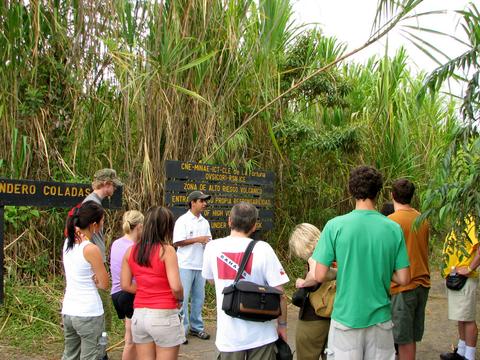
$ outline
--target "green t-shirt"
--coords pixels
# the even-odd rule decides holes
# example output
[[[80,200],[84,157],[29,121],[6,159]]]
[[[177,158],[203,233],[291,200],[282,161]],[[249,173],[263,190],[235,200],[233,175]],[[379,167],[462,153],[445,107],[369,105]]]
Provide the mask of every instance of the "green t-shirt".
[[[313,254],[313,259],[326,266],[330,266],[333,261],[337,261],[337,288],[332,317],[335,321],[352,328],[365,328],[391,319],[390,297],[389,293],[391,279],[394,271],[408,267],[409,263],[403,232],[399,225],[376,211],[372,210],[355,210],[347,214],[334,218],[326,224]]]

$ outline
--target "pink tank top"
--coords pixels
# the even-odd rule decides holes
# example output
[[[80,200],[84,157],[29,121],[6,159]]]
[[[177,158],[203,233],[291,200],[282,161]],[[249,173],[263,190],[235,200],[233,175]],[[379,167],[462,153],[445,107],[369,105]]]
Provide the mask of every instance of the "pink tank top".
[[[156,246],[151,253],[150,258],[150,263],[151,267],[146,267],[138,265],[134,259],[134,255],[138,245],[133,245],[128,261],[132,274],[137,284],[137,290],[134,302],[134,308],[167,309],[173,309],[177,308],[177,302],[173,294],[169,285],[164,261],[160,259],[160,252],[162,249],[160,245]]]

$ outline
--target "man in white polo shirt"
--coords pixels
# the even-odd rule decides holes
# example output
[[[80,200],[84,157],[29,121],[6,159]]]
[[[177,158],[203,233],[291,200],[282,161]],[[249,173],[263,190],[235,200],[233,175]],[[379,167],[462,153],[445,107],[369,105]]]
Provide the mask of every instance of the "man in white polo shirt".
[[[205,294],[204,290],[205,284],[205,280],[202,276],[203,255],[205,244],[211,240],[211,235],[210,226],[207,220],[202,216],[202,212],[207,208],[207,201],[212,197],[200,191],[194,191],[189,194],[187,199],[189,210],[183,215],[178,218],[174,226],[173,243],[177,250],[177,254],[181,280],[184,291],[184,300],[182,308],[182,312],[184,316],[184,321],[185,333],[198,337],[204,340],[210,339],[210,335],[204,331],[204,326],[202,318],[202,311]],[[191,307],[190,316],[188,307],[190,296],[191,294]]]

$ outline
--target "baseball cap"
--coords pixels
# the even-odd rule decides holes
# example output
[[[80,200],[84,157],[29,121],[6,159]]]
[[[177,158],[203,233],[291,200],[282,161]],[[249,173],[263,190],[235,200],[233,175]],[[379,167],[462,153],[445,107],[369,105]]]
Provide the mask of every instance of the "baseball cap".
[[[202,191],[194,191],[190,193],[187,198],[187,203],[190,203],[191,201],[200,199],[209,200],[211,197],[211,195],[204,194]]]
[[[108,181],[112,182],[115,186],[123,186],[123,184],[119,179],[115,170],[110,168],[103,168],[105,169],[98,170],[94,175],[94,180],[99,181]]]

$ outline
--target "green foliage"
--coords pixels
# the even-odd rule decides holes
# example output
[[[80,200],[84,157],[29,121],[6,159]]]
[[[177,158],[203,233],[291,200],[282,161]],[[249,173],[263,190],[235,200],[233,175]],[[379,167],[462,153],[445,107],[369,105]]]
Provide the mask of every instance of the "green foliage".
[[[56,287],[41,281],[35,284],[22,286],[17,283],[6,282],[5,291],[5,303],[0,309],[0,321],[3,327],[2,336],[2,341],[6,341],[13,346],[19,347],[24,351],[38,351],[38,347],[46,343],[59,342],[62,338],[63,331],[60,326],[60,315],[62,292],[63,284],[56,284]]]
[[[475,137],[465,141],[455,138],[447,149],[446,153],[441,164],[440,170],[432,180],[430,185],[430,189],[425,193],[423,201],[424,212],[423,217],[433,217],[437,222],[438,226],[445,228],[453,227],[457,234],[463,234],[466,224],[467,219],[471,217],[477,225],[480,218],[480,137]],[[462,235],[459,238],[464,239]]]
[[[63,281],[49,281],[40,280],[34,283],[26,285],[18,281],[7,281],[5,285],[5,302],[0,308],[0,332],[1,338],[0,345],[7,345],[18,349],[14,352],[18,355],[18,350],[26,354],[35,354],[40,352],[51,358],[57,358],[63,346],[63,330],[61,326],[61,317],[60,313],[65,286]],[[117,343],[124,337],[124,322],[113,316],[112,330],[109,334],[110,345]],[[113,314],[115,312],[112,305]]]
[[[303,276],[304,264],[288,257],[287,239],[295,224],[307,221],[321,228],[328,220],[353,208],[346,186],[350,168],[363,163],[377,166],[384,173],[386,189],[379,202],[386,200],[390,181],[403,175],[413,180],[425,204],[425,216],[436,213],[446,222],[457,209],[472,215],[472,207],[478,205],[478,143],[473,136],[453,132],[458,124],[454,103],[438,92],[438,84],[452,74],[452,69],[476,64],[477,45],[473,46],[470,53],[439,72],[438,78],[412,75],[408,67],[406,51],[401,48],[394,57],[372,58],[364,65],[348,63],[319,70],[345,56],[346,45],[323,35],[319,29],[293,28],[291,0],[246,0],[138,1],[6,1],[0,2],[0,83],[0,175],[8,177],[88,181],[95,170],[104,166],[115,167],[124,181],[126,207],[142,210],[163,201],[165,159],[218,162],[235,167],[271,169],[277,174],[275,206],[276,230],[266,236],[283,261],[291,278]],[[7,306],[2,310],[3,338],[26,348],[38,345],[38,339],[48,333],[47,340],[59,341],[58,312],[63,285],[59,273],[65,211],[7,207],[6,250]],[[421,0],[390,1],[379,1],[377,21],[368,43],[407,16]],[[463,112],[466,117],[478,116],[478,72],[470,81],[468,102],[464,101]],[[119,235],[119,214],[107,213],[106,232],[109,240]],[[472,7],[465,26],[477,44],[477,11]],[[209,312],[214,309],[214,289],[207,286]],[[434,92],[416,101],[426,82]],[[438,160],[449,149],[440,173]],[[426,189],[433,176],[440,186]],[[34,296],[29,284],[36,284],[41,291]],[[279,95],[299,83],[286,97]],[[43,279],[54,281],[51,289]],[[385,18],[391,9],[394,17]],[[455,138],[454,146],[447,146]]]
[[[31,207],[25,206],[21,206],[17,207],[13,206],[6,206],[5,208],[4,219],[6,224],[11,224],[15,230],[26,227],[26,222],[33,218],[37,218],[41,215],[38,210]]]
[[[434,95],[447,79],[454,78],[464,80],[467,84],[467,90],[464,95],[461,110],[463,121],[456,124],[456,130],[437,156],[442,159],[438,170],[432,178],[429,186],[430,190],[426,192],[423,199],[424,217],[430,217],[442,228],[454,231],[458,240],[452,240],[458,247],[462,247],[465,240],[464,231],[468,219],[472,218],[477,227],[477,236],[480,213],[480,138],[478,130],[480,95],[479,77],[480,67],[479,59],[480,53],[480,14],[475,4],[471,3],[466,10],[458,11],[462,16],[462,27],[469,40],[467,51],[442,65],[429,75],[422,90],[419,94],[419,100],[424,101],[427,89]],[[466,79],[456,74],[460,71],[470,73],[470,78]]]
[[[292,45],[288,47],[283,61],[281,65],[282,78],[281,79],[281,91],[284,92],[293,85],[303,79],[313,71],[330,63],[335,60],[343,54],[345,50],[345,45],[338,42],[335,38],[325,37],[317,30],[313,30],[303,33],[297,37]],[[349,84],[336,69],[333,69],[319,74],[300,85],[297,89],[288,94],[287,99],[301,99],[308,102],[318,102],[327,107],[343,105],[342,100],[345,95],[349,92],[350,88]]]

